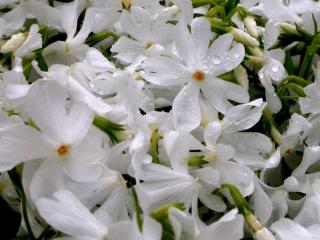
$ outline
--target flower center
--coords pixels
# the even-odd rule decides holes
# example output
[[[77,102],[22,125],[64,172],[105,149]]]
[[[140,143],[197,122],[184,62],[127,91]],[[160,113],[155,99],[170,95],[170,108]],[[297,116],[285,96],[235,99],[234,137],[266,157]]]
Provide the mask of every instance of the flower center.
[[[131,5],[131,0],[122,0],[123,5],[127,8]]]
[[[203,81],[205,78],[205,73],[201,71],[197,71],[193,73],[192,78],[197,81]]]
[[[67,145],[62,145],[57,149],[57,153],[61,156],[66,156],[64,155],[68,154],[69,150],[69,146]]]
[[[154,44],[152,42],[147,42],[145,45],[145,49],[151,48],[150,47]]]

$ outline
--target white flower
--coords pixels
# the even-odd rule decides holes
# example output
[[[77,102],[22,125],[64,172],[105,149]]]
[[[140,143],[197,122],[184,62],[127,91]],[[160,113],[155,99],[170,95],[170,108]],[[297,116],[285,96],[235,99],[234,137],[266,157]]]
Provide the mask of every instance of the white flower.
[[[111,51],[116,53],[117,58],[126,64],[131,63],[140,55],[152,56],[161,54],[165,49],[166,44],[168,44],[172,37],[172,25],[167,23],[170,19],[170,14],[166,14],[165,10],[160,10],[156,15],[152,15],[149,11],[143,8],[133,6],[130,9],[130,14],[127,10],[122,12],[121,21],[121,25],[124,31],[132,37],[123,36],[112,46]]]
[[[0,150],[3,157],[0,163],[1,171],[8,170],[20,163],[40,158],[53,159],[57,158],[63,159],[71,157],[73,162],[77,165],[76,148],[80,146],[90,128],[93,118],[93,114],[89,108],[83,104],[79,103],[74,103],[71,108],[67,111],[67,91],[57,83],[52,81],[48,82],[36,82],[31,88],[28,95],[27,104],[27,111],[32,120],[40,131],[32,127],[21,124],[14,126],[9,126],[1,131],[1,139]],[[84,165],[85,161],[79,159]]]
[[[227,99],[243,103],[248,102],[248,93],[238,85],[216,78],[220,75],[230,71],[240,64],[244,56],[244,45],[231,43],[233,39],[231,34],[226,34],[216,39],[209,48],[209,42],[212,38],[212,34],[210,28],[210,23],[205,18],[195,18],[191,24],[191,35],[186,25],[181,22],[177,24],[175,32],[175,43],[177,50],[177,54],[180,59],[161,56],[148,58],[142,66],[144,70],[141,75],[148,81],[152,83],[164,86],[172,86],[187,83],[176,97],[173,103],[173,113],[175,122],[180,121],[181,127],[190,131],[197,127],[200,123],[199,98],[200,90],[212,105],[220,112],[225,113],[232,105]]]

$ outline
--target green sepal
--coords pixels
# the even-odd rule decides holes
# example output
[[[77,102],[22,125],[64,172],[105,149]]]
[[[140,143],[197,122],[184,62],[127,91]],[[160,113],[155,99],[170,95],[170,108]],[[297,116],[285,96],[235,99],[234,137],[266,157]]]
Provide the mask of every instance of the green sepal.
[[[222,183],[221,188],[225,188],[228,189],[234,201],[236,206],[241,214],[246,217],[247,216],[251,214],[252,214],[253,210],[252,209],[248,203],[244,198],[241,193],[236,186],[235,186],[231,184],[223,184]]]
[[[160,141],[161,137],[159,133],[158,129],[157,129],[153,130],[153,131],[151,135],[150,144],[152,160],[153,163],[159,163],[159,162],[158,153],[159,155],[158,149],[159,139]]]
[[[195,8],[207,5],[215,6],[217,5],[216,1],[212,0],[192,0],[193,9],[194,8]]]
[[[85,42],[87,45],[92,46],[104,40],[109,37],[112,37],[115,42],[118,38],[118,37],[115,33],[111,32],[99,32],[101,33],[94,34],[88,37]]]
[[[119,140],[116,134],[117,132],[124,131],[124,130],[123,126],[115,123],[99,115],[95,115],[94,118],[93,122],[94,126],[95,126],[108,135],[112,143],[118,143],[119,141]]]
[[[131,187],[132,191],[132,194],[134,202],[134,206],[136,211],[136,219],[138,227],[140,231],[141,232],[142,232],[143,226],[143,218],[142,220],[143,212],[141,206],[140,207],[138,196],[134,187],[134,186]]]
[[[175,203],[171,204],[166,204],[154,210],[150,213],[150,217],[152,218],[161,224],[162,226],[163,233],[162,234],[162,240],[173,240],[175,239],[174,234],[174,232],[169,219],[169,213],[168,213],[170,208],[176,208],[182,211],[186,209],[185,208],[183,203]]]
[[[295,73],[294,64],[293,66],[292,56],[290,51],[286,51],[285,53],[285,57],[284,66],[286,70],[289,75],[293,75]]]
[[[200,156],[194,155],[195,156],[190,156],[187,160],[189,168],[190,167],[197,167],[199,168],[206,164],[208,164],[208,162],[204,160],[204,156]]]

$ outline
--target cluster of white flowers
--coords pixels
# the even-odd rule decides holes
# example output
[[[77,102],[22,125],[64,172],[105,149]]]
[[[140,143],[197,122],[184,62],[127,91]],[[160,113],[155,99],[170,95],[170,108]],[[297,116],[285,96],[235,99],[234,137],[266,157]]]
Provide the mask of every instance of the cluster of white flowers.
[[[320,3],[313,0],[54,0],[0,0],[0,196],[17,212],[21,214],[21,227],[15,235],[21,239],[42,240],[52,239],[87,240],[237,240],[243,239],[274,240],[320,240],[320,31]]]

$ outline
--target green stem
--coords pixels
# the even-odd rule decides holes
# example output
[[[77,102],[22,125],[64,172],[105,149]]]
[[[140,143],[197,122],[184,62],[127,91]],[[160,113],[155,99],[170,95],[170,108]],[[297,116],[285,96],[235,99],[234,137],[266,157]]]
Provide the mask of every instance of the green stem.
[[[132,186],[132,192],[133,196],[134,204],[136,211],[136,219],[140,232],[142,232],[143,226],[143,219],[141,217],[142,213],[143,215],[141,208],[139,204],[139,200],[136,192],[134,186]]]

